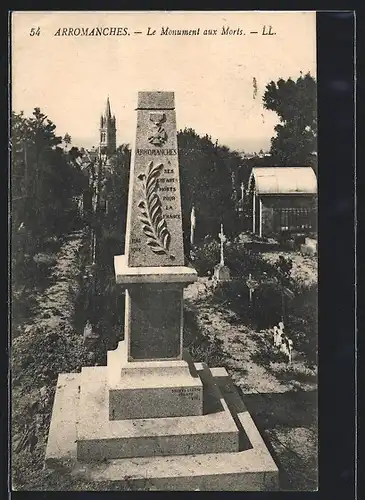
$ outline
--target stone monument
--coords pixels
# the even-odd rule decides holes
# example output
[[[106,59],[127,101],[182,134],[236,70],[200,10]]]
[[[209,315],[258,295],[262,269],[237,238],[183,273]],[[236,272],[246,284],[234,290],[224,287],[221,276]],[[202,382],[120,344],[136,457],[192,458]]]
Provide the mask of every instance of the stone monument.
[[[183,288],[197,279],[196,270],[184,265],[179,169],[174,98],[174,92],[138,92],[137,133],[132,156],[127,221],[125,254],[115,257],[116,282],[125,289],[125,335],[115,351],[108,351],[107,366],[85,367],[78,373],[59,375],[47,445],[45,463],[47,468],[69,467],[71,475],[93,482],[106,481],[147,490],[274,490],[278,488],[278,470],[243,402],[224,368],[209,369],[205,363],[194,363],[183,349]]]
[[[220,263],[215,266],[214,269],[214,278],[218,281],[229,281],[230,279],[230,272],[229,267],[225,265],[224,256],[224,243],[226,243],[227,239],[224,233],[223,226],[223,224],[221,224],[221,230],[219,234],[218,234],[220,241]]]

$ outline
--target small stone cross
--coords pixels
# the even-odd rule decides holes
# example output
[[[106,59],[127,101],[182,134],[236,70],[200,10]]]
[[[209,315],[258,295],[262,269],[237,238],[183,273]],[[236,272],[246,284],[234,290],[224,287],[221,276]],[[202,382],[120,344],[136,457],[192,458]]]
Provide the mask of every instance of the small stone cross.
[[[220,265],[224,266],[224,244],[227,240],[226,236],[224,234],[223,228],[223,224],[221,224],[221,231],[218,235],[220,239],[221,243],[221,247],[220,250],[221,254],[220,261]]]
[[[252,301],[252,296],[253,292],[255,289],[254,282],[253,282],[251,273],[250,273],[246,283],[249,289],[249,298],[250,304]]]

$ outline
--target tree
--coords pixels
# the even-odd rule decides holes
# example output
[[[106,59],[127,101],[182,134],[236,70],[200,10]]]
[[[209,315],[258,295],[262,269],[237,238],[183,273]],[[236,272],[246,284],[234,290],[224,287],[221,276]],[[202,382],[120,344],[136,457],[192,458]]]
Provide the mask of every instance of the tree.
[[[70,145],[72,141],[71,136],[67,133],[66,133],[63,138],[63,142],[65,143],[66,150],[69,145]]]
[[[316,160],[315,153],[317,146],[316,82],[308,72],[305,76],[302,75],[295,81],[290,78],[287,80],[279,79],[276,83],[272,81],[267,85],[263,98],[264,108],[277,112],[281,122],[275,127],[276,136],[271,139],[271,153],[273,162],[278,165],[310,165],[315,167]]]
[[[192,128],[186,128],[178,133],[178,143],[181,183],[181,188],[183,219],[183,225],[186,244],[188,244],[190,229],[190,214],[193,205],[196,209],[197,223],[197,233],[198,239],[208,235],[216,236],[219,232],[220,224],[224,223],[225,232],[232,235],[237,229],[235,225],[235,206],[233,197],[232,173],[237,173],[241,159],[238,153],[230,151],[227,147],[219,145],[217,141],[213,143],[210,136],[206,135],[201,138]]]
[[[36,246],[49,235],[63,234],[66,230],[68,215],[74,204],[73,197],[81,192],[80,179],[80,174],[73,166],[64,150],[60,146],[63,139],[55,134],[56,126],[39,108],[35,108],[31,117],[25,117],[23,113],[12,113],[12,162],[11,181],[13,205],[12,215],[13,229],[21,222],[27,231],[27,240]]]
[[[83,152],[75,146],[72,146],[68,152],[68,156],[71,162],[75,163],[78,158],[82,158],[85,153],[86,152]]]
[[[106,182],[105,186],[108,205],[108,211],[105,231],[108,231],[108,237],[112,243],[111,247],[118,247],[114,249],[110,248],[114,255],[117,252],[123,252],[123,248],[125,237],[127,209],[128,194],[129,188],[129,178],[131,155],[131,150],[128,144],[122,144],[117,148],[116,152],[111,159],[111,168],[106,174]]]

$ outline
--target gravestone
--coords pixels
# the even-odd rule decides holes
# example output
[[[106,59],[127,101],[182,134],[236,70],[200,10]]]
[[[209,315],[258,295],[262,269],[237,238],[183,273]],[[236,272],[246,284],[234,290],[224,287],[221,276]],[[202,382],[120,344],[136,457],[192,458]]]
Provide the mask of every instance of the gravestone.
[[[218,281],[229,281],[230,279],[230,272],[229,267],[225,265],[224,256],[224,243],[226,243],[227,239],[224,233],[223,224],[221,224],[221,230],[219,234],[218,234],[220,241],[220,263],[215,266],[214,269],[214,278]]]
[[[183,349],[183,288],[197,279],[197,271],[184,265],[179,169],[174,98],[173,92],[140,92],[138,96],[136,141],[132,158],[130,181],[125,254],[114,257],[116,283],[125,289],[125,326],[124,339],[114,351],[107,351],[107,366],[83,367],[81,373],[59,374],[46,452],[46,468],[53,468],[68,465],[73,476],[93,481],[109,481],[135,488],[151,490],[273,490],[278,488],[278,470],[243,402],[224,368],[210,368],[204,363],[195,363]]]
[[[90,321],[87,321],[83,331],[83,343],[86,348],[90,349],[94,347],[96,343],[99,339],[99,334],[94,331]]]

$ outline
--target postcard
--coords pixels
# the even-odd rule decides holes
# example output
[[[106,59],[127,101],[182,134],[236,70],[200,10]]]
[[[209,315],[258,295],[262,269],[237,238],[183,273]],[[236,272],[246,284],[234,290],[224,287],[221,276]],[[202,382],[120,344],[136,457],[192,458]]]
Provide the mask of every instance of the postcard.
[[[318,489],[317,444],[317,295],[317,104],[316,17],[315,11],[13,11],[10,17],[11,69],[10,171],[11,189],[11,479],[13,491],[174,491],[312,491]]]

